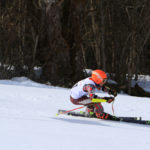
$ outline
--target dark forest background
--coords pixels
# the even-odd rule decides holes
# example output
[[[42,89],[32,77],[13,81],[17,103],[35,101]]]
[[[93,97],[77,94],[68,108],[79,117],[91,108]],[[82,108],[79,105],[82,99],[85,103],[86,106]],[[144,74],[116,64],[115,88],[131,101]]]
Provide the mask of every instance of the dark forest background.
[[[26,76],[33,80],[44,83],[50,82],[51,84],[60,86],[71,87],[76,81],[80,80],[84,77],[83,70],[86,68],[95,69],[99,68],[109,73],[111,79],[115,80],[118,84],[118,87],[132,95],[136,95],[131,86],[131,81],[133,77],[137,81],[139,74],[150,75],[150,0],[0,0],[0,79],[8,79],[17,76]],[[135,90],[140,89],[136,84]]]

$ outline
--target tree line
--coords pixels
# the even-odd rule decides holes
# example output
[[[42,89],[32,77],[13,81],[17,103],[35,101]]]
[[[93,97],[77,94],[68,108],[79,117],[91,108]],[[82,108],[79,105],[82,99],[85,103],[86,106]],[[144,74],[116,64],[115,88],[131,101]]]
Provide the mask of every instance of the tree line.
[[[87,68],[94,69],[101,69],[109,73],[111,79],[115,79],[120,87],[124,87],[128,93],[132,93],[131,82],[132,79],[138,80],[138,74],[150,74],[149,64],[150,66],[150,20],[150,0],[126,0],[122,1],[118,0],[42,0],[1,0],[0,3],[0,79],[15,77],[13,76],[25,76],[43,83],[49,82],[55,85],[70,87],[77,81],[83,78],[83,69]],[[36,66],[42,69],[40,76],[36,76],[34,69]]]

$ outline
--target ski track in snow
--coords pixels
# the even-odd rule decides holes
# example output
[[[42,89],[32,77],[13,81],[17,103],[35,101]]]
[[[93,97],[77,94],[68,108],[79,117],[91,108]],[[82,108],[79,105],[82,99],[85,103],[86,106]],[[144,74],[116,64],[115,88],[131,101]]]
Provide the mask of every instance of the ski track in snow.
[[[134,150],[132,149],[141,150],[149,150],[150,144],[150,126],[144,125],[140,125],[132,123],[128,123],[109,121],[94,119],[61,115],[56,117],[57,109],[65,109],[67,110],[79,107],[74,105],[69,101],[69,97],[70,89],[61,88],[48,86],[40,84],[35,83],[30,81],[11,81],[1,80],[0,85],[0,150],[60,150],[81,150],[85,149],[104,150],[120,150]],[[115,111],[115,115],[120,116],[140,116],[144,119],[150,119],[150,98],[143,98],[135,97],[124,95],[119,94],[116,99],[114,105]],[[112,114],[112,105],[104,103],[103,105],[106,112]],[[107,96],[107,94],[103,93],[98,93],[102,96]]]

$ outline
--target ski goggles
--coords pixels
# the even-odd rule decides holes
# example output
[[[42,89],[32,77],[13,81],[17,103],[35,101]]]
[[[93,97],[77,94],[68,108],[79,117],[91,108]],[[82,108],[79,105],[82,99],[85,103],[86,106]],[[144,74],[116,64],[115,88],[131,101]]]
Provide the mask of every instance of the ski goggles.
[[[107,79],[103,79],[103,81],[101,83],[105,84],[107,81]],[[101,84],[96,84],[97,89],[98,88],[101,88]]]
[[[106,83],[107,81],[107,79],[103,79],[102,83]]]

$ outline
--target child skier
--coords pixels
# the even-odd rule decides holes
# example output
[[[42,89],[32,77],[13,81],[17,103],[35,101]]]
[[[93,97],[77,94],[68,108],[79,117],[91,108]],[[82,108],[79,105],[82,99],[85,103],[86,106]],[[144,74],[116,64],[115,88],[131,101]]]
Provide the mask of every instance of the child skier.
[[[115,100],[114,99],[113,97],[99,97],[96,95],[95,94],[95,89],[101,90],[107,92],[112,95],[117,96],[117,95],[116,91],[112,90],[104,85],[105,84],[107,80],[107,76],[105,72],[101,70],[93,70],[92,73],[91,77],[89,77],[80,81],[73,86],[71,90],[70,99],[73,104],[78,105],[83,105],[87,106],[86,111],[87,115],[93,115],[95,114],[97,118],[106,119],[108,119],[112,117],[112,116],[104,112],[104,109],[101,103],[92,103],[92,100],[93,98],[106,99],[108,103],[110,103]]]

